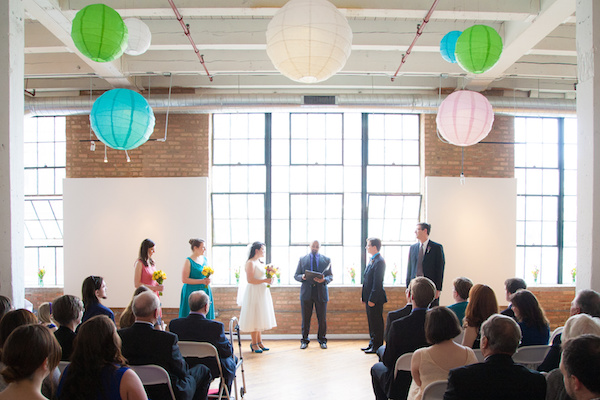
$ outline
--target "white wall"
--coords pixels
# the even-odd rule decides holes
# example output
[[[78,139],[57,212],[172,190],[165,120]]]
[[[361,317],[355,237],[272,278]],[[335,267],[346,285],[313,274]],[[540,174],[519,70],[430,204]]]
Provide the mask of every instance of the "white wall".
[[[79,178],[64,180],[64,231],[65,293],[81,296],[81,285],[84,278],[90,275],[99,275],[104,277],[108,287],[107,299],[102,303],[110,307],[126,307],[134,290],[133,280],[134,266],[142,239],[151,238],[156,244],[156,253],[154,257],[157,267],[167,273],[166,287],[162,301],[163,307],[178,307],[181,288],[181,272],[185,258],[191,254],[188,239],[197,237],[208,240],[210,229],[208,189],[208,178]]]
[[[466,178],[464,186],[460,184],[458,177],[427,177],[426,182],[426,221],[432,224],[431,240],[441,243],[444,247],[446,262],[443,288],[440,305],[452,305],[452,282],[455,277],[466,276],[476,283],[488,284],[495,291],[499,304],[506,304],[504,288],[504,280],[515,275],[516,241],[516,178]]]

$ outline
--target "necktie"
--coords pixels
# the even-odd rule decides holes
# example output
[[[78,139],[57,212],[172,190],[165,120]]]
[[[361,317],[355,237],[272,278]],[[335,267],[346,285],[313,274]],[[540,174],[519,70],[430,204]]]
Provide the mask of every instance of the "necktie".
[[[313,271],[317,268],[315,268],[316,264],[316,255],[312,254],[314,255],[311,255],[311,271]]]
[[[419,252],[418,256],[417,265],[417,271],[416,276],[423,276],[423,264],[424,248],[423,244],[420,244]]]

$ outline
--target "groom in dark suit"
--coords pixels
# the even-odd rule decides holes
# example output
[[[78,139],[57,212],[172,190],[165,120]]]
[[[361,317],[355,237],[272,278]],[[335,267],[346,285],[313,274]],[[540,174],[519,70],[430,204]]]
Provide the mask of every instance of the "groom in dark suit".
[[[306,349],[310,340],[308,339],[310,328],[310,324],[314,305],[316,312],[318,323],[318,333],[317,337],[322,349],[327,349],[326,328],[326,313],[327,303],[329,299],[327,285],[332,281],[331,262],[329,258],[318,253],[320,246],[319,241],[315,240],[311,245],[311,253],[300,258],[297,269],[294,276],[295,280],[301,282],[300,298],[302,310],[302,330],[301,349]],[[311,271],[323,274],[323,277],[314,277],[310,279],[306,277],[306,271]]]
[[[431,225],[426,223],[419,223],[416,227],[415,234],[418,242],[410,247],[406,281],[408,285],[412,279],[418,276],[424,276],[433,281],[436,287],[436,294],[435,299],[432,303],[430,307],[439,306],[439,298],[442,288],[445,263],[444,251],[441,244],[429,240],[429,236],[431,232]]]
[[[368,322],[370,339],[369,346],[361,349],[367,353],[376,353],[378,348],[383,344],[384,329],[383,312],[383,306],[387,301],[386,293],[383,287],[383,283],[386,266],[385,261],[380,253],[381,245],[380,239],[376,238],[368,238],[366,248],[367,252],[371,257],[363,276],[363,283],[361,300],[365,305]]]
[[[136,319],[133,326],[118,331],[122,344],[122,353],[131,365],[142,365],[155,364],[164,368],[169,374],[173,389],[177,400],[199,400],[206,399],[212,377],[209,369],[203,365],[199,365],[189,368],[182,356],[179,348],[177,334],[154,329],[160,310],[158,297],[151,290],[140,294],[134,298],[132,309]],[[164,392],[159,393],[155,392],[156,388],[150,386],[145,389],[152,398],[166,398]]]
[[[218,352],[226,385],[231,391],[231,385],[235,376],[236,363],[236,359],[233,354],[233,347],[229,340],[225,335],[224,330],[224,326],[222,322],[207,319],[206,316],[211,306],[210,298],[202,289],[191,293],[188,298],[188,302],[190,309],[190,313],[187,317],[174,319],[169,323],[169,331],[176,334],[181,341],[207,342],[215,346]],[[195,358],[186,358],[188,365],[193,366],[199,364],[203,364],[210,368],[213,377],[219,376],[218,365],[214,357],[201,359]]]

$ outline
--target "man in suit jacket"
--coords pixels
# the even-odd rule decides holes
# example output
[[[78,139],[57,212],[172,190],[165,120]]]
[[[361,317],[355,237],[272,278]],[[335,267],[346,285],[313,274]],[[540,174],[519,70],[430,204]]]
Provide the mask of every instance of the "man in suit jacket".
[[[598,378],[600,374],[600,337],[596,335],[586,334],[567,341],[564,346],[560,367],[564,380],[565,390],[572,399],[579,400],[591,400],[600,398],[600,381]]]
[[[210,298],[202,289],[191,293],[188,298],[188,302],[190,309],[190,313],[187,317],[174,319],[169,323],[169,331],[176,334],[181,341],[207,342],[213,345],[217,349],[226,385],[230,389],[234,378],[237,360],[233,354],[233,348],[229,340],[225,335],[223,322],[207,319],[206,316],[211,306]],[[206,358],[202,359],[194,358],[187,358],[188,365],[193,366],[199,364],[203,364],[210,368],[213,377],[219,376],[218,366],[214,358]]]
[[[452,369],[449,374],[447,390],[444,395],[444,400],[494,399],[541,400],[545,399],[546,389],[546,381],[543,375],[513,362],[512,356],[517,350],[521,337],[521,332],[519,326],[512,318],[499,314],[493,314],[481,325],[481,349],[485,362]]]
[[[406,281],[407,285],[413,279],[418,276],[425,276],[434,282],[437,290],[435,299],[430,307],[439,306],[439,298],[442,288],[445,264],[445,260],[443,248],[441,244],[429,240],[429,236],[431,231],[431,225],[426,223],[419,223],[416,227],[415,234],[418,242],[410,247]]]
[[[396,361],[402,355],[416,350],[422,347],[428,346],[425,335],[425,318],[428,306],[434,298],[436,289],[432,281],[424,277],[417,277],[411,283],[411,300],[413,307],[410,314],[392,322],[385,351],[382,358],[383,362],[376,363],[371,369],[373,389],[377,400],[394,399],[406,399],[412,379],[410,371],[399,371],[394,380],[394,374]]]
[[[197,400],[206,399],[212,377],[209,369],[203,365],[199,365],[189,368],[182,356],[177,343],[178,339],[176,334],[153,329],[159,315],[159,300],[155,293],[148,291],[140,294],[134,298],[132,307],[136,320],[133,326],[118,331],[122,341],[122,353],[131,365],[141,365],[154,364],[163,367],[169,374],[177,400]],[[157,393],[152,393],[152,388],[146,388],[152,398],[165,398]]]
[[[410,283],[405,291],[405,295],[407,303],[404,307],[393,311],[388,312],[385,326],[384,339],[386,343],[389,341],[389,333],[392,323],[397,320],[410,314],[412,310],[411,294]],[[380,346],[377,352],[380,361],[382,361],[384,352],[385,352],[386,344]]]
[[[380,253],[381,245],[380,239],[376,238],[368,238],[366,248],[367,252],[371,257],[369,262],[364,272],[361,301],[365,304],[369,329],[370,341],[368,346],[361,349],[367,353],[376,353],[377,349],[383,344],[384,329],[383,312],[383,306],[387,301],[386,293],[383,287],[383,283],[386,267],[385,262]]]
[[[311,245],[311,253],[306,255],[300,259],[294,277],[298,281],[302,283],[300,291],[300,298],[302,310],[302,330],[301,349],[306,349],[310,340],[309,341],[310,324],[314,305],[316,312],[318,323],[318,332],[317,336],[321,349],[326,349],[327,345],[326,332],[327,328],[326,319],[326,313],[327,303],[329,299],[327,286],[332,280],[331,262],[329,258],[318,253],[320,246],[319,241],[315,240]],[[315,277],[307,280],[305,271],[311,271],[322,273],[324,277]]]

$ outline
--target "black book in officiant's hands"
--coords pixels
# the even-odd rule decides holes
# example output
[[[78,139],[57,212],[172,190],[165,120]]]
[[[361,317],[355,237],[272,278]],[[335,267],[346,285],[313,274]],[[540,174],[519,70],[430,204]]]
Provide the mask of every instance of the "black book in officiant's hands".
[[[313,278],[323,279],[324,277],[323,273],[307,270],[305,270],[305,276],[306,280],[312,281],[315,279]]]

